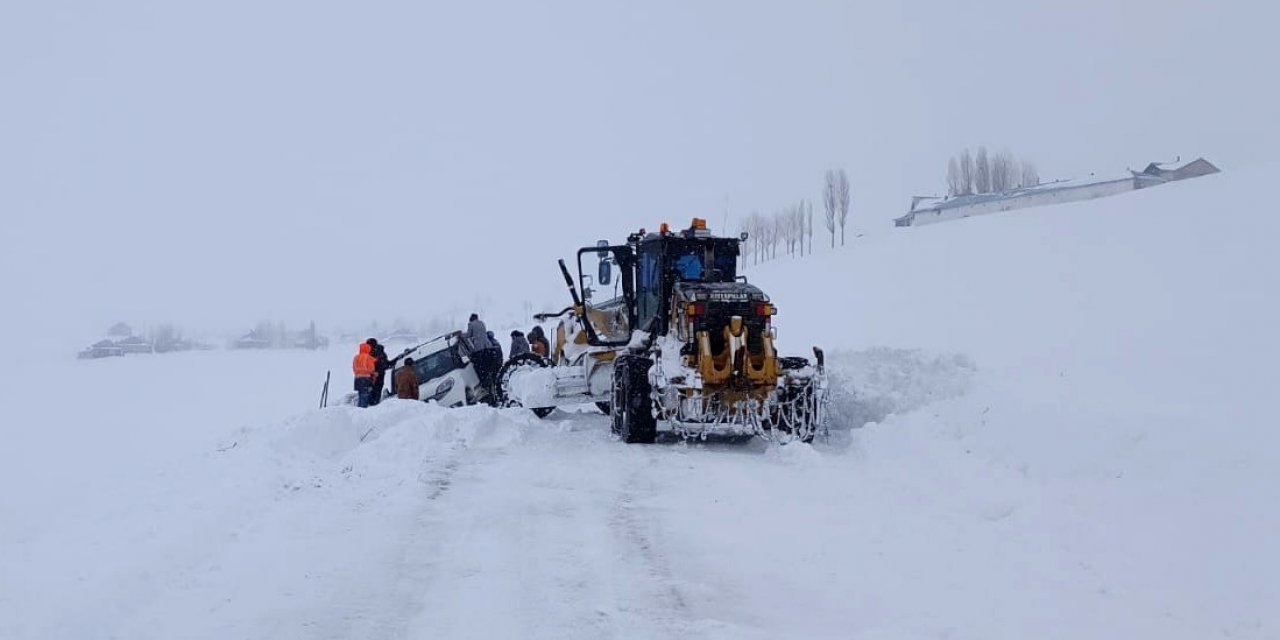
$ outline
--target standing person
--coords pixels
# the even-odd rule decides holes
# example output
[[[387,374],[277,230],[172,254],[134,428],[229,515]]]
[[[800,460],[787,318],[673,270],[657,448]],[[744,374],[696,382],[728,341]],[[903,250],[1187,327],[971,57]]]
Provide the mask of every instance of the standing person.
[[[471,352],[474,353],[487,350],[492,346],[488,337],[489,333],[486,326],[476,313],[472,313],[463,336],[466,341]]]
[[[354,389],[357,394],[357,406],[363,408],[369,406],[369,400],[373,384],[373,380],[376,373],[376,361],[371,354],[372,348],[369,342],[360,343],[358,354],[353,359]]]
[[[493,352],[496,345],[490,340],[487,328],[476,313],[472,313],[464,337],[470,351],[470,356],[475,367],[477,375],[483,388],[488,392],[488,401],[491,405],[496,403],[496,393],[494,387],[494,380],[496,376],[498,364]]]
[[[506,358],[503,352],[500,342],[497,340],[493,331],[488,331],[487,336],[496,351],[496,358],[495,362],[499,365],[505,362]]]
[[[550,356],[550,346],[541,325],[535,325],[528,334],[528,339],[532,352],[537,354],[545,358]]]
[[[518,356],[525,354],[530,353],[531,347],[529,342],[521,331],[514,329],[511,333],[511,338],[510,357],[514,359]]]
[[[414,362],[412,357],[405,358],[403,366],[395,373],[394,380],[394,385],[397,397],[401,399],[416,400],[420,400],[419,386],[420,382],[413,366]]]
[[[378,405],[382,398],[384,390],[386,372],[390,367],[390,363],[384,347],[373,338],[371,338],[366,341],[370,346],[371,350],[371,354],[375,360],[375,375],[373,379],[373,387],[370,394],[369,406]]]

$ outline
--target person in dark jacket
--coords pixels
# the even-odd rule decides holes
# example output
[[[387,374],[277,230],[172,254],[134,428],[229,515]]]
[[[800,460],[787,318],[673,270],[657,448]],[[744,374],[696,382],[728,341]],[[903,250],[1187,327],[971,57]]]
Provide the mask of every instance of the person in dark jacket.
[[[370,393],[369,404],[371,406],[377,405],[383,398],[386,372],[390,367],[390,362],[383,345],[379,344],[376,339],[370,337],[367,341],[371,348],[371,354],[375,360],[375,375],[373,379],[373,385]]]
[[[403,366],[395,372],[394,383],[397,397],[401,399],[414,400],[420,400],[419,387],[420,383],[413,365],[414,361],[412,357],[405,358]]]
[[[550,357],[550,345],[540,325],[535,325],[528,334],[528,340],[532,352],[545,357]]]
[[[478,314],[472,313],[470,318],[467,329],[464,333],[464,341],[468,347],[469,353],[481,385],[487,392],[489,404],[496,405],[496,379],[501,362],[500,351],[495,341],[490,338],[491,333],[487,329],[484,323],[479,319]]]
[[[463,336],[469,350],[472,354],[490,349],[493,346],[488,337],[489,333],[486,326],[482,320],[480,320],[478,314],[472,313],[468,324]]]
[[[532,352],[531,351],[530,343],[525,337],[523,333],[518,330],[512,330],[511,336],[510,359],[525,354]]]
[[[496,350],[496,362],[500,364],[505,363],[506,359],[500,343],[497,339],[493,331],[488,331],[487,336],[493,346],[492,348]]]

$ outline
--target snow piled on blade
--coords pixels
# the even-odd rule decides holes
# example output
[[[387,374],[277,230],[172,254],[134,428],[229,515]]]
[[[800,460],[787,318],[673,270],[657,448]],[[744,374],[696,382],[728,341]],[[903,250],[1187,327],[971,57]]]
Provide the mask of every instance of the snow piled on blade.
[[[536,408],[551,407],[556,405],[556,375],[552,369],[527,366],[515,370],[510,374],[509,387],[510,398],[523,407]]]

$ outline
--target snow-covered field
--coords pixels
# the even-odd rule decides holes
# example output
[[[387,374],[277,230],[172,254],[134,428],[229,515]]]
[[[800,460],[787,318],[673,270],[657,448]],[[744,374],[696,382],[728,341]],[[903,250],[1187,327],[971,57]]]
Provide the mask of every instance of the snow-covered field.
[[[1272,389],[1280,356],[1280,270],[1272,248],[1280,223],[1258,207],[1273,170],[1218,176],[1107,199],[869,235],[844,251],[749,271],[777,300],[783,350],[799,352],[816,342],[833,350],[835,432],[816,446],[621,445],[594,408],[540,420],[522,411],[454,410],[393,401],[373,409],[315,408],[325,369],[335,370],[335,395],[347,390],[349,353],[195,353],[98,361],[34,360],[5,372],[0,475],[0,638],[1206,638],[1273,638],[1280,635],[1280,458]]]

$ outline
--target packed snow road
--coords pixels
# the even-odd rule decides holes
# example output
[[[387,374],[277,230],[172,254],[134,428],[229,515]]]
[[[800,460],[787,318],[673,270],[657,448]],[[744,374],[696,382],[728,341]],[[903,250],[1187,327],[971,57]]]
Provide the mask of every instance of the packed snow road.
[[[97,440],[99,457],[75,458],[80,468],[7,467],[6,496],[46,496],[49,502],[8,502],[0,590],[0,636],[8,638],[834,638],[1013,637],[1001,629],[1070,629],[1047,637],[1130,636],[1193,637],[1210,629],[1187,607],[1205,591],[1151,580],[1161,572],[1159,553],[1120,553],[1163,532],[1131,516],[1120,530],[1102,535],[1094,522],[1141,510],[1151,486],[1141,481],[1120,492],[1104,486],[1122,458],[1091,460],[1101,474],[1017,461],[1002,455],[1011,426],[1044,418],[1032,402],[1010,403],[1012,383],[980,375],[965,357],[879,349],[833,355],[836,424],[883,423],[854,431],[841,428],[816,445],[620,444],[598,413],[556,413],[544,421],[520,410],[448,409],[395,400],[365,411],[341,406],[232,430],[218,428],[234,411],[225,408],[149,424],[151,443],[169,452],[167,462],[133,438]],[[148,363],[159,369],[210,369],[230,353]],[[66,442],[28,432],[28,450],[47,460]],[[1084,499],[1080,483],[1097,483],[1110,502]],[[89,481],[63,493],[67,475]],[[1119,438],[1096,448],[1137,447]],[[162,388],[169,376],[156,372],[149,381]],[[268,361],[263,378],[278,374]]]
[[[338,406],[238,429],[219,428],[233,411],[215,406],[204,417],[187,411],[176,422],[139,412],[133,437],[96,437],[96,457],[47,433],[22,431],[29,452],[49,461],[60,447],[67,466],[9,466],[8,497],[6,526],[0,636],[21,638],[692,637],[838,637],[885,622],[849,597],[872,586],[863,573],[873,561],[848,533],[868,532],[866,513],[885,506],[846,474],[858,459],[837,453],[850,444],[847,432],[816,449],[808,446],[698,445],[625,446],[610,436],[605,416],[558,412],[545,421],[519,410],[449,409],[392,400],[368,411]],[[958,393],[971,371],[967,361],[885,351],[857,358],[886,370],[909,368],[934,379],[930,391],[880,399],[903,408],[949,386]],[[233,354],[193,354],[189,357],[107,363],[142,377],[180,403],[180,380],[233,363]],[[92,425],[99,415],[90,406],[50,407],[50,414]],[[103,404],[132,386],[127,375],[103,379]],[[260,362],[264,379],[277,375],[272,362]]]

